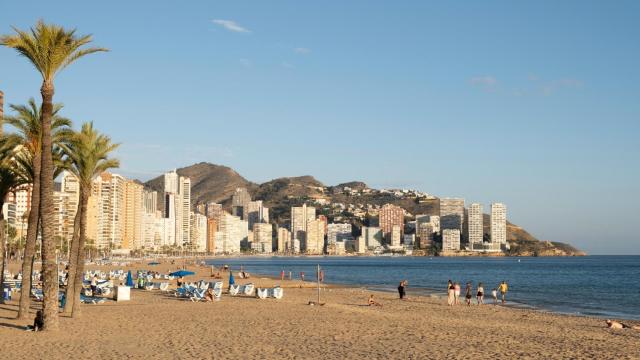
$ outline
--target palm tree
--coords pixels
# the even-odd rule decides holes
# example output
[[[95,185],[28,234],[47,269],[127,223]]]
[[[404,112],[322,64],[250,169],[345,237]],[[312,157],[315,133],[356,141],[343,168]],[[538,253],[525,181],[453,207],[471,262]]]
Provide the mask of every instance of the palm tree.
[[[78,179],[80,187],[80,199],[76,216],[79,220],[74,224],[74,238],[77,241],[72,240],[69,262],[69,271],[65,311],[73,316],[79,316],[79,298],[83,279],[85,256],[86,229],[88,200],[91,193],[93,180],[99,175],[110,168],[115,168],[119,166],[119,161],[109,157],[110,153],[117,148],[119,144],[114,144],[108,136],[101,134],[93,128],[93,123],[89,122],[82,125],[82,130],[74,135],[67,144],[62,145],[65,153],[69,160],[70,165],[69,169]],[[77,231],[79,237],[75,236]]]
[[[42,132],[41,112],[34,99],[30,98],[27,105],[9,105],[16,114],[5,118],[6,122],[17,130],[21,145],[20,149],[15,157],[16,170],[26,182],[32,184],[32,194],[30,207],[33,211],[29,211],[26,241],[22,267],[22,274],[32,274],[32,261],[35,254],[38,231],[40,199],[39,195],[40,185],[40,171]],[[54,178],[63,170],[64,164],[59,144],[68,140],[73,133],[70,127],[72,123],[69,119],[62,117],[57,113],[63,108],[63,104],[54,104],[53,108],[51,129],[54,148],[53,154],[55,167]],[[30,302],[30,291],[21,291],[18,315],[17,319],[24,319],[28,317]],[[31,289],[31,276],[24,275],[22,281],[22,289]]]
[[[42,257],[44,281],[43,288],[44,298],[43,305],[44,325],[43,330],[56,330],[58,326],[58,285],[55,243],[53,236],[54,219],[53,208],[53,174],[52,141],[51,130],[53,109],[54,81],[56,74],[83,56],[100,51],[108,51],[103,48],[84,48],[92,39],[90,35],[77,36],[75,30],[67,30],[60,26],[45,23],[41,20],[29,31],[24,31],[14,27],[15,34],[0,37],[0,44],[14,49],[32,63],[41,75],[43,80],[40,91],[42,98],[41,116],[42,122],[41,164],[40,183],[40,208],[42,235]]]
[[[7,195],[18,187],[23,184],[22,178],[13,171],[14,166],[13,162],[15,147],[19,140],[14,135],[0,135],[0,264],[0,289],[4,288],[5,251],[5,231],[4,216],[1,210],[4,204],[5,199]]]

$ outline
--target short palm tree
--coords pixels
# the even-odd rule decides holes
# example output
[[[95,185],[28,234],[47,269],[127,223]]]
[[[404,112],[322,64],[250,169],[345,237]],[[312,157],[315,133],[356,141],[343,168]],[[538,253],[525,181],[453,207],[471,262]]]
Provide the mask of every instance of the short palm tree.
[[[44,325],[43,330],[56,330],[58,326],[58,285],[56,255],[56,247],[53,230],[54,226],[53,201],[53,178],[52,137],[51,130],[53,109],[54,83],[55,76],[62,70],[83,56],[100,51],[108,51],[104,48],[86,47],[92,40],[91,35],[77,36],[75,30],[67,30],[60,26],[45,23],[41,20],[29,31],[24,31],[14,27],[15,34],[0,37],[0,44],[14,49],[29,60],[41,75],[43,80],[40,90],[42,98],[41,114],[42,122],[42,128],[40,188],[40,209],[43,245],[42,246],[42,264],[44,279],[43,289],[44,297],[43,305]]]
[[[120,144],[114,144],[108,136],[101,134],[93,128],[93,123],[89,122],[82,125],[81,131],[75,134],[67,144],[62,145],[70,164],[69,169],[78,179],[80,187],[80,199],[76,216],[77,221],[74,225],[74,240],[72,240],[69,263],[69,271],[65,311],[75,317],[79,315],[79,297],[82,286],[85,258],[87,211],[88,200],[91,193],[93,180],[99,175],[105,171],[119,166],[119,160],[108,157]],[[76,239],[75,233],[79,234]]]
[[[15,115],[5,117],[5,122],[15,128],[20,139],[20,148],[15,156],[16,172],[28,183],[32,184],[31,209],[38,209],[40,202],[40,170],[42,133],[41,110],[32,97],[26,105],[9,105]],[[73,133],[70,120],[59,115],[63,105],[54,103],[51,126],[53,146],[54,178],[58,176],[65,166],[59,145],[69,139]],[[29,211],[25,249],[22,267],[22,274],[32,274],[32,261],[35,253],[38,231],[39,211]],[[24,319],[28,316],[30,303],[30,291],[21,291],[18,315],[18,319]],[[22,283],[22,289],[31,289],[31,276],[23,276]]]

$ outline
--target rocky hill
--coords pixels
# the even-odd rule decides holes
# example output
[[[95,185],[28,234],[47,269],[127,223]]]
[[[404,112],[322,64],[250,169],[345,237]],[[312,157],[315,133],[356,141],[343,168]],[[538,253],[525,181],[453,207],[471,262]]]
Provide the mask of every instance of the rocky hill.
[[[332,186],[327,186],[311,176],[288,177],[275,179],[261,184],[256,184],[246,179],[229,167],[202,162],[176,170],[178,174],[190,178],[192,182],[191,196],[193,205],[214,201],[222,204],[229,209],[230,199],[236,188],[243,187],[247,188],[253,199],[262,200],[270,210],[271,221],[278,224],[287,223],[290,219],[290,207],[313,202],[320,213],[326,215],[330,221],[350,222],[358,227],[369,224],[368,210],[374,210],[387,203],[403,207],[410,217],[417,214],[438,215],[440,210],[440,200],[436,197],[415,191],[383,190],[371,189],[363,182],[355,181]],[[568,244],[540,241],[519,226],[508,222],[507,229],[507,237],[511,247],[510,256],[585,255]],[[162,193],[165,179],[161,176],[144,183],[146,187]],[[485,214],[483,221],[486,235],[489,233],[489,216]]]

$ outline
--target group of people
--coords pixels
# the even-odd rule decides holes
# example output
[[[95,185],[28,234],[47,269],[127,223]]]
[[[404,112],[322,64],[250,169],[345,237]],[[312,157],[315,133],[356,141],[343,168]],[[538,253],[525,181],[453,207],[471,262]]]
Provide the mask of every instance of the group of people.
[[[449,306],[460,305],[461,288],[460,283],[449,280],[447,287],[447,303]],[[502,303],[506,303],[506,295],[508,291],[508,285],[506,281],[502,281],[498,287],[491,290],[491,294],[493,299],[494,305],[498,305],[498,291],[500,294]],[[479,282],[475,292],[476,300],[478,305],[484,304],[485,289],[483,283]],[[472,282],[467,282],[465,288],[465,301],[468,306],[471,305],[474,292]]]

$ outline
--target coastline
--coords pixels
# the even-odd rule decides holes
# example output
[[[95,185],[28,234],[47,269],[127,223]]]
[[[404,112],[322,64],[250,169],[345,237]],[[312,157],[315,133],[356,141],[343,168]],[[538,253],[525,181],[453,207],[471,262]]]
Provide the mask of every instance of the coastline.
[[[32,333],[19,329],[30,322],[14,320],[16,301],[0,306],[0,345],[15,358],[43,358],[63,359],[83,354],[94,354],[100,358],[185,358],[309,358],[348,359],[367,357],[401,359],[412,358],[491,357],[575,358],[580,357],[611,358],[632,358],[640,356],[637,344],[640,339],[640,332],[607,330],[602,320],[500,306],[448,306],[439,298],[410,294],[407,301],[398,300],[396,294],[356,287],[325,284],[321,292],[322,306],[308,306],[308,301],[315,301],[317,294],[315,283],[274,279],[253,273],[250,279],[237,279],[239,283],[251,282],[260,287],[279,285],[285,289],[282,300],[224,296],[218,303],[197,303],[179,299],[158,291],[132,290],[130,302],[109,301],[99,305],[82,305],[83,317],[75,319],[61,316],[61,331],[53,333]],[[179,264],[162,263],[153,267],[141,262],[122,266],[104,266],[88,265],[88,269],[151,269],[163,272],[175,270]],[[210,279],[210,266],[187,265],[187,269],[197,273],[186,281]],[[384,306],[380,307],[365,306],[370,293]],[[226,289],[228,272],[223,278]],[[32,312],[40,305],[34,302]],[[70,333],[83,335],[69,337]]]

